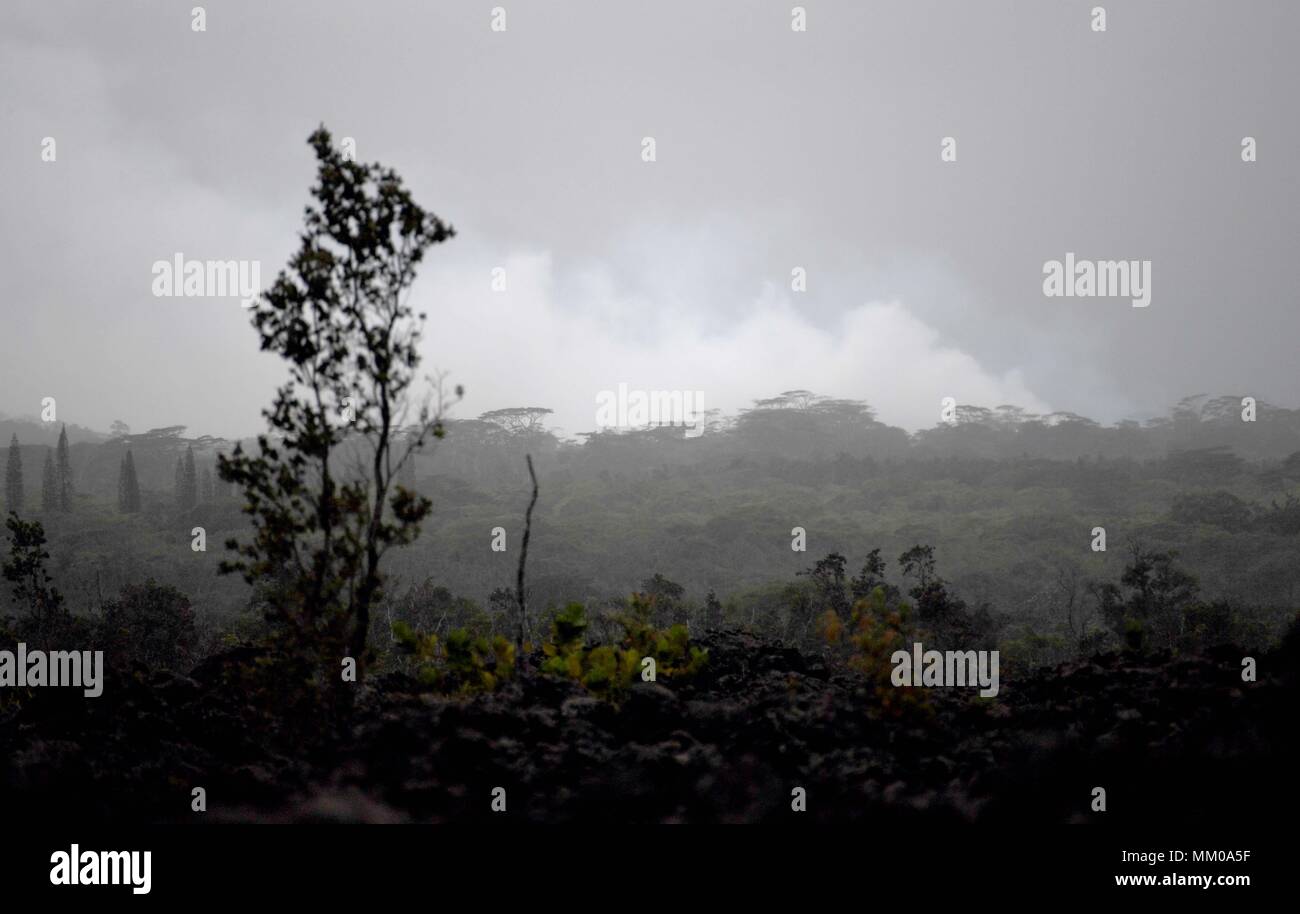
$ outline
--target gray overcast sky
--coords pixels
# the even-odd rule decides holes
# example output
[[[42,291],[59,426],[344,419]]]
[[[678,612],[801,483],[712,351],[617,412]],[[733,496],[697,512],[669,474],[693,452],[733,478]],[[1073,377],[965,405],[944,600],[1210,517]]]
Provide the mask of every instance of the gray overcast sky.
[[[151,264],[172,257],[261,260],[265,286],[290,256],[314,172],[306,137],[319,122],[357,141],[358,157],[396,167],[423,204],[454,224],[461,236],[431,252],[414,293],[430,315],[425,361],[468,389],[458,417],[513,404],[550,406],[566,432],[591,430],[597,391],[618,386],[704,391],[706,405],[730,409],[795,386],[872,402],[884,420],[912,428],[934,424],[943,395],[973,404],[1073,410],[1105,420],[1158,412],[1190,393],[1233,393],[1300,406],[1295,246],[1300,235],[1299,2],[810,2],[807,33],[791,32],[791,2],[519,2],[205,2],[207,32],[191,32],[190,3],[5,2],[0,8],[0,413],[37,415],[42,397],[57,397],[60,419],[105,429],[117,417],[138,430],[172,424],[226,436],[254,433],[280,375],[235,299],[153,298]],[[1125,299],[1043,297],[1042,264],[1069,251],[1088,259],[1152,260],[1152,305],[1136,310]],[[1258,139],[1258,162],[1241,162],[1241,137]],[[940,162],[941,137],[957,139],[957,163]],[[808,292],[790,291],[792,267],[808,269]],[[489,290],[492,267],[506,267],[508,292]],[[488,28],[494,5],[507,9],[507,32]],[[657,162],[641,162],[641,137],[656,138]],[[1107,32],[1089,27],[1095,3],[1107,8]],[[41,162],[43,137],[57,139],[57,162]]]

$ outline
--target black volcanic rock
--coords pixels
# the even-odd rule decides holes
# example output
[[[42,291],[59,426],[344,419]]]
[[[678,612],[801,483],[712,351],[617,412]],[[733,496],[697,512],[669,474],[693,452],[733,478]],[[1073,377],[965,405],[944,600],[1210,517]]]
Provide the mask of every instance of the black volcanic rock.
[[[529,671],[495,693],[461,697],[438,696],[408,677],[389,674],[357,689],[350,702],[310,715],[281,695],[270,695],[249,670],[270,660],[265,652],[244,646],[206,660],[187,677],[136,669],[110,678],[100,699],[82,701],[48,688],[0,706],[0,802],[9,813],[132,821],[286,821],[429,822],[488,820],[493,788],[506,789],[508,817],[538,822],[849,821],[1057,822],[1122,821],[1209,823],[1238,821],[1244,808],[1257,818],[1291,821],[1296,813],[1294,728],[1299,647],[1293,638],[1271,653],[1257,652],[1259,682],[1240,681],[1241,650],[1226,647],[1187,657],[1101,655],[1004,681],[997,699],[980,699],[970,690],[928,690],[929,710],[898,719],[881,715],[861,678],[796,650],[735,632],[714,632],[701,639],[710,661],[691,683],[635,683],[617,704],[591,697],[578,684]],[[190,790],[207,789],[208,813],[190,812]],[[1091,789],[1107,789],[1108,812],[1090,812]],[[793,789],[807,790],[807,813],[790,812]]]

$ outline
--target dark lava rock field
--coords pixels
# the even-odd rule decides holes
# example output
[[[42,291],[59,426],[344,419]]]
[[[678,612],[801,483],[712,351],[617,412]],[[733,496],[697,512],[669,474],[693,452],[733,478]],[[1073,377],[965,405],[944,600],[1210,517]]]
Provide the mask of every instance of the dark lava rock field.
[[[314,714],[281,706],[245,684],[244,673],[266,659],[253,648],[237,648],[205,661],[187,677],[138,670],[109,679],[102,698],[85,701],[76,690],[46,689],[0,708],[0,801],[8,814],[107,822],[791,822],[906,823],[910,822],[1222,824],[1295,821],[1300,640],[1293,633],[1278,650],[1257,655],[1258,682],[1241,682],[1242,650],[1225,647],[1191,657],[1104,655],[1019,677],[1003,674],[999,696],[981,700],[972,689],[927,689],[930,711],[899,718],[880,718],[860,674],[829,669],[825,660],[733,632],[713,632],[699,640],[711,655],[702,673],[689,683],[637,683],[619,705],[597,699],[570,681],[527,672],[495,693],[443,698],[404,676],[388,675],[361,687],[343,712]],[[190,810],[194,787],[206,790],[207,812]],[[1106,812],[1092,812],[1094,787],[1106,789]],[[806,790],[806,813],[791,812],[794,789]],[[493,790],[505,789],[505,813],[492,811]]]

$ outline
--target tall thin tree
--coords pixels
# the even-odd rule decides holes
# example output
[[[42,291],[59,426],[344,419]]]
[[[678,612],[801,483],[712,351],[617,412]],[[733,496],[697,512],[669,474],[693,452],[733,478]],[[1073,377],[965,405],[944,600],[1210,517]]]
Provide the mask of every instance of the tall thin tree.
[[[174,472],[174,496],[178,507],[182,509],[186,508],[185,499],[185,475],[183,458],[178,455]]]
[[[42,509],[47,515],[60,510],[61,498],[58,476],[53,449],[47,447],[42,476]]]
[[[182,496],[181,501],[183,509],[193,509],[198,503],[198,479],[194,454],[192,447],[188,447],[184,456],[182,482]]]
[[[5,489],[6,503],[6,511],[20,514],[23,508],[24,494],[23,473],[21,451],[19,441],[15,432],[12,437],[8,452]]]
[[[137,513],[140,509],[140,496],[137,476],[131,451],[127,450],[122,460],[119,475],[119,509],[124,513]]]
[[[61,511],[68,512],[72,511],[73,487],[73,476],[70,459],[69,447],[65,423],[62,428],[57,446],[57,467],[59,491],[59,506]]]
[[[423,320],[409,305],[409,289],[427,248],[454,236],[451,228],[416,204],[393,170],[345,160],[323,127],[309,138],[318,159],[318,177],[297,252],[252,313],[263,350],[278,352],[289,362],[289,378],[265,414],[273,434],[260,436],[257,451],[246,455],[241,447],[219,462],[219,476],[242,487],[255,535],[249,542],[227,541],[238,556],[221,567],[256,583],[274,577],[281,583],[267,595],[268,615],[293,644],[338,661],[345,651],[364,671],[372,605],[379,599],[383,582],[379,563],[389,548],[413,542],[432,502],[396,484],[404,464],[429,437],[442,437],[441,408],[413,402]],[[361,477],[339,476],[334,466],[347,440],[369,459]],[[412,433],[399,443],[397,432],[409,424]]]

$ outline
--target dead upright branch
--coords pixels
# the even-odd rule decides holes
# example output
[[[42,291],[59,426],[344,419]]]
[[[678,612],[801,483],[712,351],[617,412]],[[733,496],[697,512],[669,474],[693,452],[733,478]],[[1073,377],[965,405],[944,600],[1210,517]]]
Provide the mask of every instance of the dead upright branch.
[[[521,667],[523,660],[525,632],[527,625],[527,614],[525,592],[525,566],[531,528],[531,516],[538,497],[538,486],[530,453],[526,458],[527,465],[532,484],[532,494],[526,513],[517,574],[517,599],[520,617],[516,648],[516,668]]]

